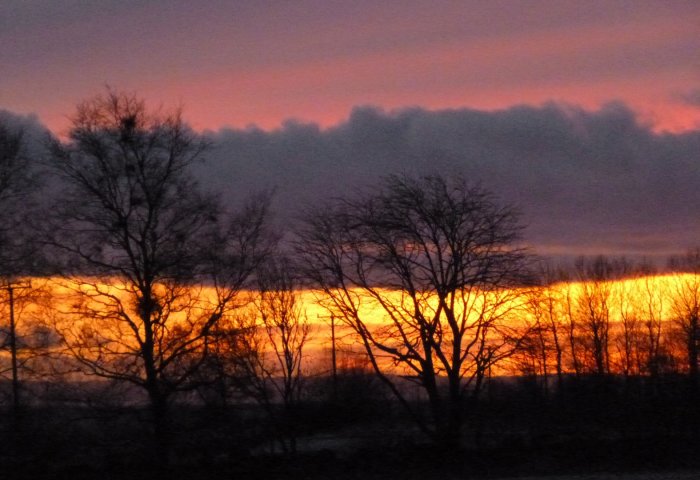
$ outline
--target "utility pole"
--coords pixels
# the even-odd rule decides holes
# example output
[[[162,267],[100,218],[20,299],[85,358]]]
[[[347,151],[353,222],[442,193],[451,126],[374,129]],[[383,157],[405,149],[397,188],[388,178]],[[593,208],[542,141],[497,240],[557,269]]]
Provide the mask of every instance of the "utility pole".
[[[331,349],[332,369],[332,373],[333,397],[334,403],[337,399],[337,367],[336,350],[335,327],[335,315],[331,314]]]
[[[331,370],[332,392],[332,399],[334,403],[337,399],[337,359],[336,346],[335,323],[335,315],[331,313],[330,317],[331,337]],[[325,318],[320,315],[318,315],[318,318]]]
[[[20,404],[19,380],[18,373],[17,342],[17,337],[14,307],[14,290],[30,288],[32,286],[27,282],[20,282],[14,283],[10,280],[6,280],[2,286],[8,293],[10,313],[10,319],[9,343],[11,358],[12,384],[13,410],[16,420],[19,416]]]

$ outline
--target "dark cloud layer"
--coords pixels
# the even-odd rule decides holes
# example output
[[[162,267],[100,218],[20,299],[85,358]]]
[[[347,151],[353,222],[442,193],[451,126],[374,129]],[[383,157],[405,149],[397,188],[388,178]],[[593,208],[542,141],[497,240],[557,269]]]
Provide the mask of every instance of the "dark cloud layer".
[[[253,128],[209,133],[215,147],[201,171],[202,180],[222,192],[227,202],[237,202],[254,189],[277,188],[276,208],[281,219],[293,217],[303,205],[315,204],[330,196],[346,194],[391,173],[461,175],[496,192],[503,201],[514,203],[523,213],[528,241],[544,254],[567,255],[598,253],[662,256],[700,244],[700,157],[700,131],[678,134],[657,134],[637,121],[631,110],[622,104],[610,104],[597,111],[588,111],[572,106],[549,104],[540,107],[518,106],[499,111],[488,112],[465,109],[432,111],[417,108],[388,113],[372,107],[356,108],[346,122],[324,131],[315,125],[287,122],[283,128],[269,132]]]
[[[254,128],[206,133],[214,146],[196,172],[204,186],[220,192],[225,203],[235,206],[254,191],[274,188],[277,217],[281,223],[290,223],[306,206],[316,205],[331,197],[355,193],[390,173],[460,175],[493,191],[504,201],[518,206],[527,225],[526,241],[542,254],[560,256],[601,253],[662,258],[700,244],[700,130],[679,134],[659,134],[637,121],[633,112],[620,102],[593,112],[569,105],[519,106],[492,112],[464,109],[429,111],[418,107],[389,113],[373,107],[356,107],[347,121],[324,130],[317,125],[288,121],[281,130],[267,131]],[[28,154],[40,157],[49,133],[33,116],[20,116],[0,109],[0,122],[24,128],[29,144]]]
[[[13,132],[21,132],[25,142],[26,153],[34,158],[44,154],[44,145],[50,134],[49,130],[42,124],[35,115],[22,115],[0,108],[0,125],[1,125]]]

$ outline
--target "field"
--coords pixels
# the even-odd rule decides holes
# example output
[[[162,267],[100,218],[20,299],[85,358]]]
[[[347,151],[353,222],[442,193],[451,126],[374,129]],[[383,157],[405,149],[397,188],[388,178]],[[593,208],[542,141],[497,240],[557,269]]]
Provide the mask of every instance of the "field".
[[[345,400],[333,404],[319,396],[296,412],[297,453],[284,453],[264,413],[256,405],[242,404],[223,407],[183,405],[175,409],[168,464],[154,462],[149,441],[151,434],[146,412],[140,407],[117,407],[96,403],[38,407],[26,410],[18,430],[9,414],[1,415],[0,479],[6,480],[166,479],[171,480],[295,479],[382,480],[508,480],[663,480],[700,478],[699,440],[692,408],[674,394],[649,407],[646,400],[623,401],[612,387],[606,397],[590,397],[582,385],[562,403],[556,399],[533,398],[526,385],[511,380],[494,389],[493,397],[470,416],[464,435],[463,448],[446,453],[425,439],[398,407],[368,379],[363,386],[357,378]],[[666,388],[671,394],[677,387],[670,383]]]

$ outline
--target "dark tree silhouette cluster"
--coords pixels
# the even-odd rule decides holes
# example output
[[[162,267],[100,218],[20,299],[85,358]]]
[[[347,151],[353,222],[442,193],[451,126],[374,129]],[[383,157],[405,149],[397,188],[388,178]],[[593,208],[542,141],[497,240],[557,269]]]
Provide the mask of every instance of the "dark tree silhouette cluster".
[[[24,131],[0,121],[0,399],[0,436],[14,447],[0,454],[0,465],[61,464],[66,472],[83,454],[100,466],[118,465],[128,474],[144,464],[163,472],[171,465],[227,465],[223,472],[245,472],[239,461],[272,471],[311,452],[322,454],[334,442],[396,452],[421,452],[421,459],[463,459],[470,444],[506,459],[504,452],[559,448],[571,438],[640,439],[667,437],[680,444],[696,445],[699,425],[700,256],[696,250],[672,259],[666,273],[616,257],[580,258],[568,269],[537,261],[523,241],[519,214],[489,191],[464,180],[437,175],[387,177],[352,196],[328,200],[305,212],[296,228],[285,233],[271,227],[272,195],[261,191],[240,205],[222,205],[216,195],[194,180],[194,165],[204,159],[210,145],[184,122],[180,111],[149,110],[143,100],[131,94],[109,90],[78,105],[66,138],[46,138],[44,155],[30,156]],[[332,337],[331,365],[324,353]],[[332,331],[326,332],[322,318],[331,318]]]
[[[468,395],[478,395],[489,368],[495,363],[511,355],[524,331],[517,329],[511,312],[519,307],[527,256],[517,244],[521,228],[512,209],[499,206],[486,191],[439,177],[412,178],[390,177],[377,191],[359,200],[344,200],[313,215],[301,235],[299,250],[307,275],[315,281],[327,297],[328,308],[357,333],[376,372],[414,416],[423,430],[449,447],[458,444],[463,420],[463,409]],[[422,421],[388,373],[382,357],[387,357],[425,390],[431,407],[432,427]],[[381,329],[369,326],[372,319],[361,310],[369,304],[377,305],[387,323]],[[444,389],[441,384],[443,377],[448,385]]]

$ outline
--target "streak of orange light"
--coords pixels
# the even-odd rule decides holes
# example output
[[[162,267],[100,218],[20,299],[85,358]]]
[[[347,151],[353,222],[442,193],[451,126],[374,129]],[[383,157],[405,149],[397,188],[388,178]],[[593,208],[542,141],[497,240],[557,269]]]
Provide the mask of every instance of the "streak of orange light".
[[[637,304],[639,313],[650,306],[642,304],[649,302],[649,292],[656,292],[660,299],[654,307],[661,321],[667,325],[675,318],[670,297],[694,280],[696,285],[700,286],[700,281],[692,274],[680,274],[676,273],[633,278],[604,282],[609,288],[610,300],[608,304],[611,324],[613,330],[620,323],[625,301]],[[58,278],[35,278],[30,281],[44,295],[30,294],[18,299],[20,315],[19,322],[20,330],[27,325],[42,319],[49,312],[69,312],[78,292],[100,291],[123,299],[125,305],[129,305],[128,296],[124,289],[126,285],[115,280],[100,282],[82,279],[69,280]],[[327,353],[330,347],[330,312],[322,306],[323,294],[312,290],[303,290],[298,293],[307,321],[312,325],[312,334],[307,347],[307,363],[315,368],[328,368],[320,364],[327,360]],[[361,306],[361,316],[371,326],[377,327],[387,324],[387,314],[375,303],[367,301]],[[340,341],[346,350],[355,354],[362,353],[351,329],[337,317]],[[547,288],[556,295],[562,296],[567,293],[575,299],[580,298],[584,289],[584,282],[555,283]],[[211,307],[215,302],[216,295],[213,287],[197,286],[194,306],[203,309]],[[383,291],[388,298],[400,301],[398,292]],[[71,320],[89,323],[92,319],[73,316]],[[530,314],[520,309],[519,315],[529,316],[528,321],[534,321]],[[97,302],[101,294],[97,294],[89,302]],[[172,317],[174,322],[181,321],[177,314]],[[255,292],[241,292],[245,296]]]

